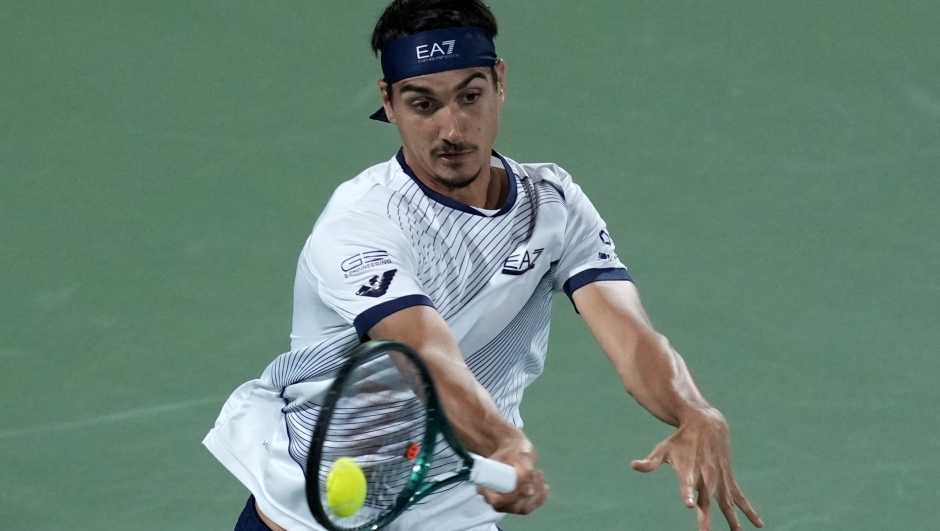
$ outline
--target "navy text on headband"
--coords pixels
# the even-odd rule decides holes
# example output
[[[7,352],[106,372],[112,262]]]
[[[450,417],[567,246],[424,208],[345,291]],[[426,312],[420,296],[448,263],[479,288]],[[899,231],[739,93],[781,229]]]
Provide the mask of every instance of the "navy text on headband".
[[[381,63],[385,82],[390,85],[404,79],[453,70],[476,67],[493,67],[497,61],[493,39],[489,32],[481,28],[473,27],[458,27],[426,31],[392,41],[384,46],[381,51]],[[369,117],[372,119],[389,122],[383,107]]]

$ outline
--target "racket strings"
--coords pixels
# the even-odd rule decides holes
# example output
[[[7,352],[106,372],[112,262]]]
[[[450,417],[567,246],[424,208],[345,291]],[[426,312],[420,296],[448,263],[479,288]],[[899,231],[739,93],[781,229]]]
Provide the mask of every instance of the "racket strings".
[[[351,516],[341,517],[325,508],[333,523],[340,528],[352,529],[374,521],[393,508],[407,485],[416,463],[414,447],[423,443],[427,422],[426,402],[429,390],[417,370],[405,356],[397,357],[394,362],[386,355],[358,367],[351,373],[347,384],[338,398],[322,444],[323,452],[318,472],[321,486],[321,501],[326,499],[326,479],[333,464],[341,457],[350,457],[361,467],[366,478],[367,490],[364,506]]]

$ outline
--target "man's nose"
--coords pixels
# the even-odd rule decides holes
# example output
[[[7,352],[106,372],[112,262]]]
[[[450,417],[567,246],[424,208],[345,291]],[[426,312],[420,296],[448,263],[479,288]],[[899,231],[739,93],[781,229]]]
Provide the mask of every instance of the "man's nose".
[[[440,138],[448,143],[455,144],[461,143],[463,139],[461,125],[461,120],[460,111],[453,105],[444,106],[438,113],[440,122]]]

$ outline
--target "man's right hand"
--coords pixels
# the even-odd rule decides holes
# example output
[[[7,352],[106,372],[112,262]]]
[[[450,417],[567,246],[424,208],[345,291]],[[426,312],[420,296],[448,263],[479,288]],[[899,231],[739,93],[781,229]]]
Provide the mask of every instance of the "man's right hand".
[[[519,436],[500,446],[489,458],[515,467],[517,472],[517,489],[510,493],[499,493],[479,487],[478,491],[491,506],[497,511],[524,515],[530,513],[543,504],[546,499],[550,487],[544,482],[544,476],[542,471],[535,468],[537,456],[534,447],[520,430]]]

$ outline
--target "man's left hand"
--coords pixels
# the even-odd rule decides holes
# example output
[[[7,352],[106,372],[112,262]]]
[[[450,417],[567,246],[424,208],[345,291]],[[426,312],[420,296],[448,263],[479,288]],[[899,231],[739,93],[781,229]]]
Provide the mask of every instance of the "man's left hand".
[[[656,445],[646,459],[632,461],[632,468],[641,472],[651,472],[665,462],[671,465],[677,472],[680,483],[680,493],[684,504],[690,508],[697,507],[698,531],[711,531],[710,518],[711,499],[715,498],[732,531],[742,531],[736,511],[737,506],[757,528],[763,527],[763,523],[738,486],[733,476],[730,455],[729,429],[725,419],[717,409],[711,408],[704,410],[698,410],[690,414],[680,422],[678,430],[670,437]],[[695,491],[699,494],[695,500]]]

